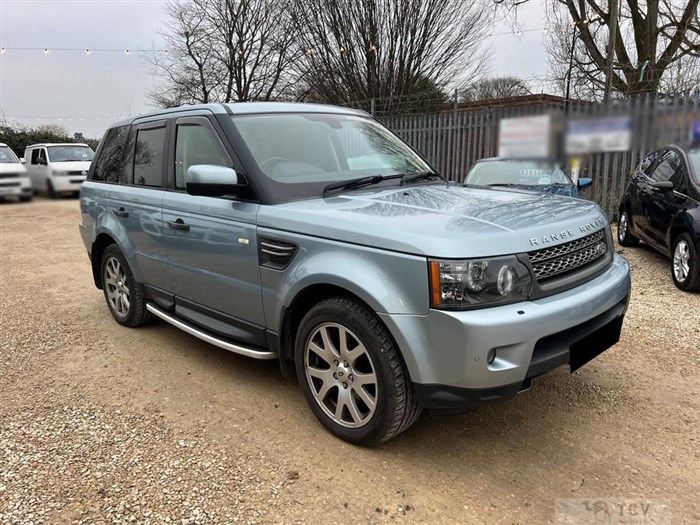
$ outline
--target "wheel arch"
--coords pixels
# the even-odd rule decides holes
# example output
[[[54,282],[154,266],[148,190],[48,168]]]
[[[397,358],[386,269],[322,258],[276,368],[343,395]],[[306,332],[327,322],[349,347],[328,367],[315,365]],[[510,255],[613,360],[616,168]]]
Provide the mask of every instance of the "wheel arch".
[[[327,299],[334,297],[342,297],[356,302],[374,314],[379,322],[383,325],[396,345],[400,358],[404,360],[402,352],[391,331],[369,303],[356,293],[341,285],[324,282],[311,284],[299,290],[294,296],[288,306],[284,306],[281,313],[281,325],[279,333],[279,354],[281,367],[285,376],[294,375],[294,344],[299,326],[303,318],[313,306]]]

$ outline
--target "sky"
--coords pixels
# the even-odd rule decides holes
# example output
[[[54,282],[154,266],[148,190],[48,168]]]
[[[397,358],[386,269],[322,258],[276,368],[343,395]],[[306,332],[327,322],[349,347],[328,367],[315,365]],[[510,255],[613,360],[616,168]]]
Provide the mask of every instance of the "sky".
[[[6,49],[0,56],[0,120],[27,125],[58,124],[68,129],[70,133],[81,132],[87,138],[99,138],[110,123],[125,116],[143,113],[154,109],[146,95],[154,88],[155,82],[148,67],[134,50],[163,48],[157,32],[164,22],[164,0],[0,0],[0,48]],[[513,31],[513,20],[500,20],[490,31],[494,35],[483,43],[493,49],[490,76],[512,75],[527,79],[546,75],[548,68],[541,29],[544,25],[541,1],[534,0],[518,8],[518,22],[523,31],[522,35],[500,33]],[[55,48],[74,48],[79,51],[60,51]],[[37,48],[24,51],[16,48]],[[537,90],[538,83],[534,81],[532,86]],[[118,49],[109,52],[98,49]]]

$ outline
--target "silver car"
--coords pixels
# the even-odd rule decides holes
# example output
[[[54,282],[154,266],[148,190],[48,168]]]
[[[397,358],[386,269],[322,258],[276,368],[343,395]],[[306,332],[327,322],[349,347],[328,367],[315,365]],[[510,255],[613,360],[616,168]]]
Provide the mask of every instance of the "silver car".
[[[575,370],[618,341],[631,290],[627,261],[614,252],[608,221],[595,203],[557,196],[460,187],[444,180],[421,156],[364,112],[330,106],[280,103],[239,103],[181,107],[117,122],[106,132],[81,190],[82,236],[91,260],[95,284],[103,290],[111,315],[122,325],[136,327],[159,318],[209,343],[254,358],[279,360],[284,376],[296,376],[312,411],[329,431],[351,443],[372,444],[387,440],[411,426],[424,408],[442,414],[461,413],[482,402],[510,398],[529,387],[535,377],[564,364]]]

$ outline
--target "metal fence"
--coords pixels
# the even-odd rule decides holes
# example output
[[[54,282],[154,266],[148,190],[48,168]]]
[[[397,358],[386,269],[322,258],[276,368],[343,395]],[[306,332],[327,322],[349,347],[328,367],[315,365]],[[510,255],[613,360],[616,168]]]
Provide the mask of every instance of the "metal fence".
[[[374,112],[376,117],[425,156],[438,171],[451,180],[462,182],[472,164],[481,158],[497,156],[499,121],[504,118],[549,114],[552,118],[552,128],[560,138],[566,125],[565,104],[562,98],[545,95],[533,95],[502,101],[445,105],[427,112],[412,108],[413,113],[400,113],[395,109],[383,112],[379,109],[384,106],[376,100],[354,105]],[[672,143],[684,144],[688,141],[692,120],[700,120],[700,90],[675,97],[663,97],[650,94],[623,100],[615,100],[607,104],[578,101],[572,101],[568,111],[570,120],[625,114],[631,117],[633,131],[631,149],[624,152],[590,154],[581,158],[579,176],[593,178],[593,184],[583,195],[599,204],[611,219],[615,218],[620,198],[628,182],[630,172],[650,150]],[[562,149],[563,140],[555,140],[555,149]],[[392,109],[402,105],[391,104]]]

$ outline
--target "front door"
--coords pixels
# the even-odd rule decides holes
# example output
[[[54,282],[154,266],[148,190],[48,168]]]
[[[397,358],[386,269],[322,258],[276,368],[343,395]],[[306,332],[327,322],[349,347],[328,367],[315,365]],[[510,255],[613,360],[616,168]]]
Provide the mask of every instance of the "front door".
[[[677,150],[670,148],[663,153],[661,158],[654,168],[650,175],[653,182],[670,181],[674,184],[674,191],[664,191],[653,188],[646,196],[645,210],[646,214],[647,229],[650,240],[664,250],[670,249],[666,242],[666,235],[673,216],[682,208],[687,199],[686,172],[682,156]]]
[[[265,346],[265,324],[262,304],[255,221],[259,204],[250,202],[242,202],[227,198],[192,196],[185,192],[185,174],[191,165],[221,165],[235,168],[231,158],[224,147],[216,128],[206,117],[184,117],[176,120],[174,132],[174,154],[170,191],[166,192],[163,201],[163,217],[169,268],[174,290],[177,314],[218,334],[254,346]]]
[[[30,178],[33,190],[37,192],[46,192],[49,190],[48,185],[48,181],[49,169],[47,159],[47,152],[45,147],[37,147],[27,151],[25,159],[25,167]]]

